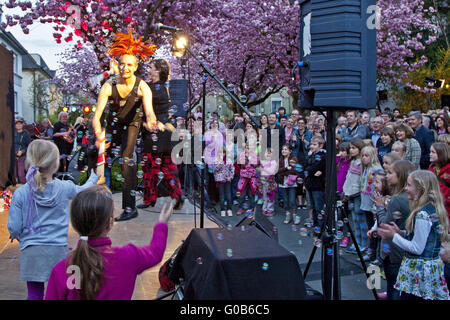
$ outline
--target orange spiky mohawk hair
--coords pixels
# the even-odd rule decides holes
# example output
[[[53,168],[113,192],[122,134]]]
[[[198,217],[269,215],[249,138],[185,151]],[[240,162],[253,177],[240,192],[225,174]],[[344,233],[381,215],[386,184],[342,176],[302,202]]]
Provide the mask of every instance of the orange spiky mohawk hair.
[[[142,41],[142,36],[137,35],[135,39],[133,36],[133,30],[134,29],[130,28],[128,34],[124,33],[115,33],[112,44],[108,47],[109,49],[107,54],[113,57],[127,55],[139,56],[141,60],[146,60],[155,53],[157,47],[152,43],[151,38],[146,41]]]

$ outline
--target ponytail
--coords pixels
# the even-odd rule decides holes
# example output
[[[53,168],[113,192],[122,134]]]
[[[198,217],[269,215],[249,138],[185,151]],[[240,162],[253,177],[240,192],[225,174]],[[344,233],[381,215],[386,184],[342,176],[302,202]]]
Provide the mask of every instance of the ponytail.
[[[33,185],[34,191],[43,191],[46,185],[47,181],[43,178],[42,173],[54,173],[50,171],[57,170],[55,167],[60,156],[59,151],[57,147],[53,142],[45,140],[38,139],[31,142],[27,149],[27,154],[26,159],[25,166],[28,171],[27,178],[27,182]]]
[[[103,260],[101,254],[94,248],[89,245],[87,241],[81,239],[76,249],[71,253],[69,260],[71,265],[79,266],[81,275],[80,288],[79,292],[81,300],[95,300],[100,289],[103,276]]]

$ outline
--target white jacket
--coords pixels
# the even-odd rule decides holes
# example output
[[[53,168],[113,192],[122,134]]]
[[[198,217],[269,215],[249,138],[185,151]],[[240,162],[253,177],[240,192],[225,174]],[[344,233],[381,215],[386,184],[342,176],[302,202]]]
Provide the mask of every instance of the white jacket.
[[[351,161],[349,169],[347,173],[345,182],[343,186],[343,189],[344,195],[348,196],[352,196],[361,192],[361,161],[358,157],[358,159],[354,160]]]

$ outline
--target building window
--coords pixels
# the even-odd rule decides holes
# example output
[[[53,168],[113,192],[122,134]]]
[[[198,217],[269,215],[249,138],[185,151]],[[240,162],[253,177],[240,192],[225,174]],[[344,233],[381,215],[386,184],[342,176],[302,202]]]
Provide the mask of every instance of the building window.
[[[271,101],[271,106],[272,106],[271,108],[272,112],[277,112],[280,107],[282,106],[281,101],[282,103],[282,99],[280,98],[272,98]]]
[[[13,53],[13,57],[14,61],[13,59],[14,67],[14,73],[18,73],[18,58],[17,54]]]
[[[15,114],[18,114],[18,96],[17,92],[14,92],[14,110]]]

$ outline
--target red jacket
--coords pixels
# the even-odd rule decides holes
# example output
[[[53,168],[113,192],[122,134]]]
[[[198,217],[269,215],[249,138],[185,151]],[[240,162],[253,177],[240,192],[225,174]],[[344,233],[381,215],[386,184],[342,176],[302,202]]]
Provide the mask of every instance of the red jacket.
[[[447,211],[447,214],[450,221],[450,163],[446,165],[439,171],[438,180],[440,187],[444,200],[444,204]],[[436,173],[436,172],[432,166],[428,169],[434,173]],[[445,183],[442,182],[445,181]]]

